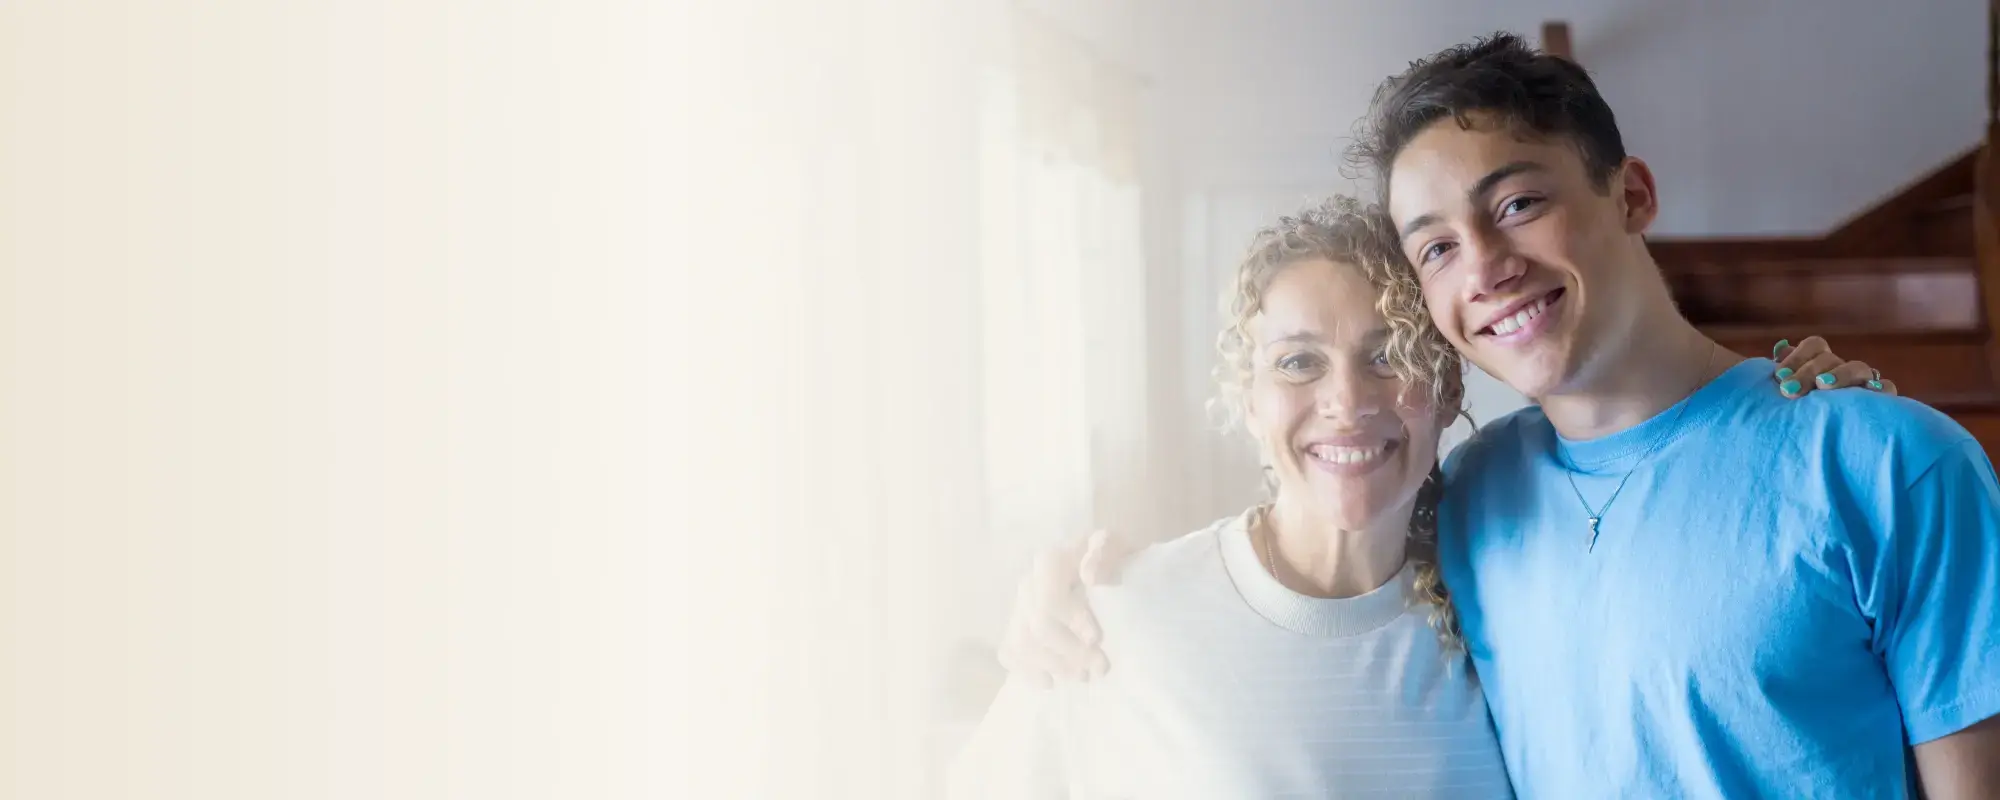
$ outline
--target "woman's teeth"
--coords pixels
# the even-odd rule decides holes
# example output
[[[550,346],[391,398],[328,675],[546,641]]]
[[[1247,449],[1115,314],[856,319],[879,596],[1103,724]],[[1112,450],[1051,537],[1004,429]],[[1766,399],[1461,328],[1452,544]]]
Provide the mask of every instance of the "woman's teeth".
[[[1368,447],[1335,446],[1327,445],[1313,445],[1307,448],[1308,454],[1319,460],[1336,464],[1356,464],[1377,460],[1387,452],[1387,444]]]
[[[1495,323],[1490,327],[1495,335],[1504,335],[1514,332],[1531,320],[1539,316],[1546,308],[1548,300],[1544,297],[1535,301],[1527,307],[1514,314]]]

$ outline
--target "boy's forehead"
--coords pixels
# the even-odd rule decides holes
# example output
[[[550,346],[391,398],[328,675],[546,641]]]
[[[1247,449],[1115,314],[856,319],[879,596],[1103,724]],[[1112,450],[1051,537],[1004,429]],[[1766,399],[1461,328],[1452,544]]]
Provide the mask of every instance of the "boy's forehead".
[[[1410,140],[1391,164],[1386,180],[1389,191],[1388,210],[1397,223],[1404,223],[1412,216],[1437,210],[1438,205],[1464,203],[1497,169],[1528,162],[1552,172],[1583,171],[1582,153],[1578,147],[1520,130],[1518,125],[1477,124],[1464,128],[1448,117],[1430,125]]]
[[[1519,133],[1511,128],[1474,127],[1465,129],[1447,119],[1430,126],[1411,139],[1390,166],[1389,180],[1392,184],[1408,182],[1410,178],[1430,179],[1442,176],[1473,181],[1485,174],[1484,170],[1523,159],[1548,162],[1551,167],[1558,151],[1571,150],[1540,136]],[[1580,152],[1571,156],[1580,161]]]

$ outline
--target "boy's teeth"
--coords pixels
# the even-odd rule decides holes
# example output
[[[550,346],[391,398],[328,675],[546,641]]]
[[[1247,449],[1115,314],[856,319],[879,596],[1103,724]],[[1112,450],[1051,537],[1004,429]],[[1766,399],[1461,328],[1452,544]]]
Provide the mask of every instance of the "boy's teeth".
[[[1498,321],[1491,326],[1493,331],[1497,335],[1505,335],[1517,330],[1531,320],[1540,315],[1546,306],[1546,300],[1538,299],[1515,314]]]

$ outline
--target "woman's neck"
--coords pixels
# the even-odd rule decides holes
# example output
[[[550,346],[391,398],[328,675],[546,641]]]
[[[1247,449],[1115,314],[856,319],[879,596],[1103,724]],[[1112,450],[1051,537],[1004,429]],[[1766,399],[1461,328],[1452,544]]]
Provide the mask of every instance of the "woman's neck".
[[[1288,503],[1282,496],[1262,516],[1262,529],[1258,544],[1261,556],[1266,556],[1277,579],[1287,587],[1302,594],[1326,598],[1352,598],[1377,589],[1393,578],[1403,567],[1406,557],[1408,526],[1415,500],[1381,518],[1385,521],[1370,529],[1343,530],[1317,509],[1305,503]]]

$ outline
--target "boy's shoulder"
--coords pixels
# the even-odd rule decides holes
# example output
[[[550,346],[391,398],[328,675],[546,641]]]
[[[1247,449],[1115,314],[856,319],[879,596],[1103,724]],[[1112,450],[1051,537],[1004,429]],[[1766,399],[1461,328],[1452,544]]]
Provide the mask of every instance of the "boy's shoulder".
[[[1739,435],[1754,435],[1760,439],[1778,438],[1838,460],[1850,468],[1872,469],[1886,458],[1920,470],[1941,455],[1975,439],[1962,424],[1935,408],[1915,400],[1862,389],[1819,390],[1797,400],[1755,393],[1745,396],[1751,408],[1735,419],[1744,426]]]
[[[1494,467],[1517,467],[1540,446],[1545,448],[1554,435],[1553,427],[1540,406],[1531,405],[1516,410],[1477,428],[1474,433],[1447,455],[1442,465],[1447,488],[1464,485],[1475,477],[1512,474],[1516,471],[1497,472]]]

